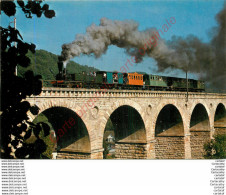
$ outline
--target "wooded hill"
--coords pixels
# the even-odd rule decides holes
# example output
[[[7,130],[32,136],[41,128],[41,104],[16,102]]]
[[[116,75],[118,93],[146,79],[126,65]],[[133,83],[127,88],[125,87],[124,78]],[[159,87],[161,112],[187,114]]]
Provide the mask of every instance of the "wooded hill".
[[[41,75],[43,80],[55,80],[55,77],[58,72],[58,66],[57,64],[58,60],[58,56],[50,52],[43,50],[36,50],[36,53],[34,54],[30,52],[26,55],[30,58],[31,62],[31,64],[29,67],[25,68],[19,66],[18,69],[18,76],[22,76],[27,70],[31,70],[33,71],[35,75]],[[67,65],[67,72],[69,73],[82,72],[82,71],[89,72],[98,71],[98,69],[85,65],[81,65],[73,61],[69,61]]]

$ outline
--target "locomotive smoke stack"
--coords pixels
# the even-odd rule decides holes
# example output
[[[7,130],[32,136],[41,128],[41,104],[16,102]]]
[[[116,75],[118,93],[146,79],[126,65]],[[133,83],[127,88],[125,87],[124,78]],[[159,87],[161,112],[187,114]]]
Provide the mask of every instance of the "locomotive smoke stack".
[[[58,66],[59,74],[62,74],[63,68],[63,62],[62,61],[58,61]]]
[[[63,66],[65,70],[67,66],[67,61],[63,61]]]
[[[63,56],[58,56],[58,69],[60,74],[66,74],[66,68],[68,60],[65,60],[61,57]]]

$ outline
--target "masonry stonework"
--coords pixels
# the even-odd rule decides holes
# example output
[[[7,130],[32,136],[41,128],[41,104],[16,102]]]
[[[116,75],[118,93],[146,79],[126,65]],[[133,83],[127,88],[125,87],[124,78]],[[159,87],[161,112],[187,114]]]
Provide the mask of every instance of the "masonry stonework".
[[[184,137],[182,136],[176,136],[172,137],[166,136],[168,137],[156,137],[156,141],[155,149],[156,159],[184,159],[185,157],[184,139]]]
[[[81,153],[65,152],[57,152],[57,159],[90,159],[90,156],[92,156],[88,153]]]
[[[61,88],[43,88],[42,93],[37,96],[32,96],[26,99],[31,105],[36,105],[39,109],[39,113],[54,107],[62,107],[70,109],[79,115],[84,123],[87,130],[90,142],[90,155],[80,156],[72,153],[64,154],[59,153],[57,158],[80,158],[103,159],[103,143],[104,131],[108,120],[112,113],[118,108],[125,105],[134,108],[140,115],[143,121],[146,134],[146,138],[142,140],[144,144],[133,144],[133,146],[120,144],[117,146],[118,154],[118,158],[146,158],[148,159],[163,158],[167,159],[172,158],[183,158],[187,159],[192,158],[201,158],[203,153],[201,148],[203,143],[214,135],[214,132],[218,132],[218,129],[214,130],[214,118],[217,106],[221,103],[226,108],[226,94],[205,93],[195,92],[189,92],[188,101],[186,101],[186,92],[180,92],[159,91],[129,90],[105,90],[105,93],[99,89],[83,89]],[[184,130],[184,136],[181,137],[175,136],[171,138],[159,138],[155,137],[155,127],[159,114],[164,107],[169,104],[175,106],[178,110],[182,119]],[[196,133],[190,132],[190,120],[194,109],[197,104],[201,104],[204,106],[208,116],[209,124],[209,133],[207,134],[200,133],[200,135],[196,137]],[[37,116],[29,112],[27,113],[31,121]],[[164,154],[161,152],[163,148],[167,148]],[[126,147],[132,147],[128,153]],[[222,126],[226,128],[226,123]]]
[[[203,159],[204,157],[203,158],[204,153],[204,149],[203,147],[206,142],[210,141],[210,132],[208,131],[191,131],[191,153],[192,159]]]
[[[221,128],[217,127],[219,128],[215,128],[215,134],[222,135],[226,135],[226,128]]]
[[[115,155],[116,159],[146,159],[147,157],[147,155],[146,144],[142,143],[121,143],[117,142],[115,145]]]

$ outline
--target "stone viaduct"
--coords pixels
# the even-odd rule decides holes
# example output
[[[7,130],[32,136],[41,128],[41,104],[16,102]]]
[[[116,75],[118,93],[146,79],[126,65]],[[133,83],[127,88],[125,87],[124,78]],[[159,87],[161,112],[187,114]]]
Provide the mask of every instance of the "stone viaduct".
[[[212,138],[215,133],[225,134],[226,130],[226,116],[225,112],[226,104],[226,94],[189,92],[188,99],[185,92],[154,91],[132,90],[83,89],[63,88],[43,88],[42,93],[38,96],[34,96],[27,98],[31,105],[39,109],[38,114],[27,113],[32,122],[40,113],[44,113],[53,123],[57,123],[54,130],[57,134],[61,133],[61,137],[57,142],[58,147],[57,152],[57,159],[68,158],[76,158],[81,159],[85,158],[98,159],[102,159],[104,150],[103,146],[104,134],[107,122],[110,118],[114,127],[115,135],[115,157],[118,159],[198,159],[203,158],[203,147],[204,143]]]

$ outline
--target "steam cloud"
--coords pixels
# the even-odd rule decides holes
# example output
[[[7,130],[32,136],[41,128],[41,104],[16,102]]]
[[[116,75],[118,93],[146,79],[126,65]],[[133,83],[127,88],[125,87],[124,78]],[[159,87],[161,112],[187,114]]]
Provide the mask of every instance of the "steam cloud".
[[[209,82],[212,87],[219,89],[226,89],[226,56],[225,58],[226,50],[226,7],[224,4],[224,8],[217,14],[216,19],[218,23],[218,27],[216,27],[213,37],[210,43],[204,43],[196,37],[191,35],[186,38],[176,37],[174,36],[171,41],[165,42],[161,37],[157,37],[156,33],[158,30],[154,28],[150,28],[140,32],[138,29],[139,24],[132,20],[118,21],[114,21],[104,18],[101,19],[99,27],[94,24],[88,27],[85,35],[81,34],[77,35],[75,40],[71,43],[62,45],[61,60],[66,61],[82,54],[89,55],[93,53],[97,59],[107,51],[109,45],[114,45],[121,48],[124,48],[129,55],[136,56],[136,62],[141,62],[144,56],[148,56],[153,58],[156,60],[158,67],[158,71],[164,71],[169,68],[178,69],[185,71],[187,70],[193,73],[198,73],[200,78]],[[141,51],[144,52],[145,49],[145,55],[141,55]],[[151,43],[150,38],[154,41]]]

